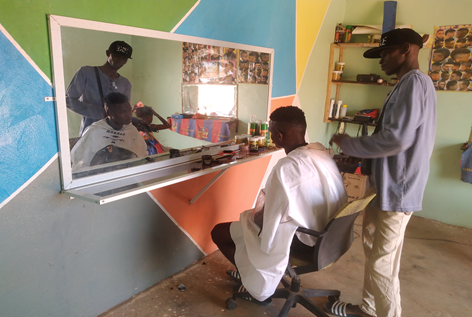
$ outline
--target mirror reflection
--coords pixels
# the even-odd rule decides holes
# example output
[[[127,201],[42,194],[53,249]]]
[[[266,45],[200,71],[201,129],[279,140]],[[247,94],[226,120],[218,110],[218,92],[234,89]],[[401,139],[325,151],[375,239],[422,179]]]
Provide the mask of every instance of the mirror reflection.
[[[247,133],[248,123],[251,117],[266,120],[267,114],[269,88],[267,82],[268,70],[263,70],[269,60],[269,54],[261,53],[255,61],[250,51],[244,51],[244,56],[239,56],[238,43],[232,48],[212,46],[207,43],[193,43],[61,26],[62,53],[67,110],[67,128],[69,133],[73,178],[89,175],[83,171],[97,170],[96,166],[106,164],[114,169],[138,165],[157,160],[170,159],[172,150],[190,153],[187,149],[196,149],[233,139],[235,134]],[[198,51],[198,44],[203,48]]]

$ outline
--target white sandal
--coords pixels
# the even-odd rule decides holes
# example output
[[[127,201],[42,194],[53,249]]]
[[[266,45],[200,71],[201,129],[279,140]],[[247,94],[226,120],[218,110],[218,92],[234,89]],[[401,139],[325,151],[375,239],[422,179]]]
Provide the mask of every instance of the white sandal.
[[[359,317],[358,315],[348,314],[346,312],[346,306],[351,304],[340,301],[337,301],[333,303],[330,302],[325,304],[324,303],[324,308],[327,313],[335,316],[344,317]],[[332,306],[328,308],[328,304],[332,304]]]
[[[226,273],[228,275],[234,279],[235,281],[240,282],[241,282],[241,277],[238,271],[236,270],[227,270]]]

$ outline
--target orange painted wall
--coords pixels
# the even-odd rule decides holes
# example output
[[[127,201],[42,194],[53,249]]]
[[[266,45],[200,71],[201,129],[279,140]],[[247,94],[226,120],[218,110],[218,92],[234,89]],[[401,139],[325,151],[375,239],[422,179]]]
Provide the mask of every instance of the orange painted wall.
[[[271,113],[276,109],[283,106],[288,106],[292,105],[295,95],[290,96],[275,99],[271,99],[270,112]]]
[[[270,161],[271,155],[260,159],[232,167],[215,182],[193,205],[188,204],[198,193],[218,172],[212,173],[180,183],[151,191],[151,193],[171,216],[195,241],[202,249],[207,254],[217,250],[216,246],[211,239],[210,232],[217,223],[234,221],[239,219],[239,214],[243,211],[251,208],[257,195],[260,185]]]

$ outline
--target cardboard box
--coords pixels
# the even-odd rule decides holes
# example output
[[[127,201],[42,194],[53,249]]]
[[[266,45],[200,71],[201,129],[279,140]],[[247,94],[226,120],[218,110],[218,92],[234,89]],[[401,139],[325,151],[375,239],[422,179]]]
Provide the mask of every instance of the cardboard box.
[[[365,175],[358,174],[344,173],[343,176],[343,181],[348,197],[348,202],[362,198],[370,187],[369,184],[369,177]]]

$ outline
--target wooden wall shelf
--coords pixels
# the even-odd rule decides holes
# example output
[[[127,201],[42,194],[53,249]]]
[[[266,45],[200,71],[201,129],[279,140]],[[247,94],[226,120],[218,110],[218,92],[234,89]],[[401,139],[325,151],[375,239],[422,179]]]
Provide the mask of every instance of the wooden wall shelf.
[[[343,118],[344,119],[328,118],[329,122],[343,122],[353,124],[365,125],[370,126],[374,126],[374,128],[377,124],[374,122],[364,122],[352,120],[348,120]]]
[[[345,83],[350,84],[360,84],[364,85],[383,86],[395,86],[395,84],[386,83],[386,82],[381,83],[371,82],[350,81],[348,80],[341,80],[335,81],[337,80],[332,80],[332,84],[335,84],[340,85]]]
[[[329,65],[328,74],[328,81],[323,121],[327,123],[334,121],[340,121],[348,123],[352,123],[363,124],[363,123],[356,122],[345,120],[329,118],[330,103],[331,97],[332,86],[334,85],[335,90],[335,94],[334,98],[338,100],[339,98],[341,87],[344,84],[356,84],[360,85],[381,86],[393,86],[395,85],[385,82],[380,84],[375,82],[360,82],[353,80],[333,80],[333,72],[335,64],[335,50],[338,50],[338,61],[341,62],[343,61],[343,56],[345,48],[365,48],[365,49],[378,47],[380,43],[340,43],[334,44],[334,43],[330,45]],[[370,125],[375,126],[375,124],[367,124]]]

